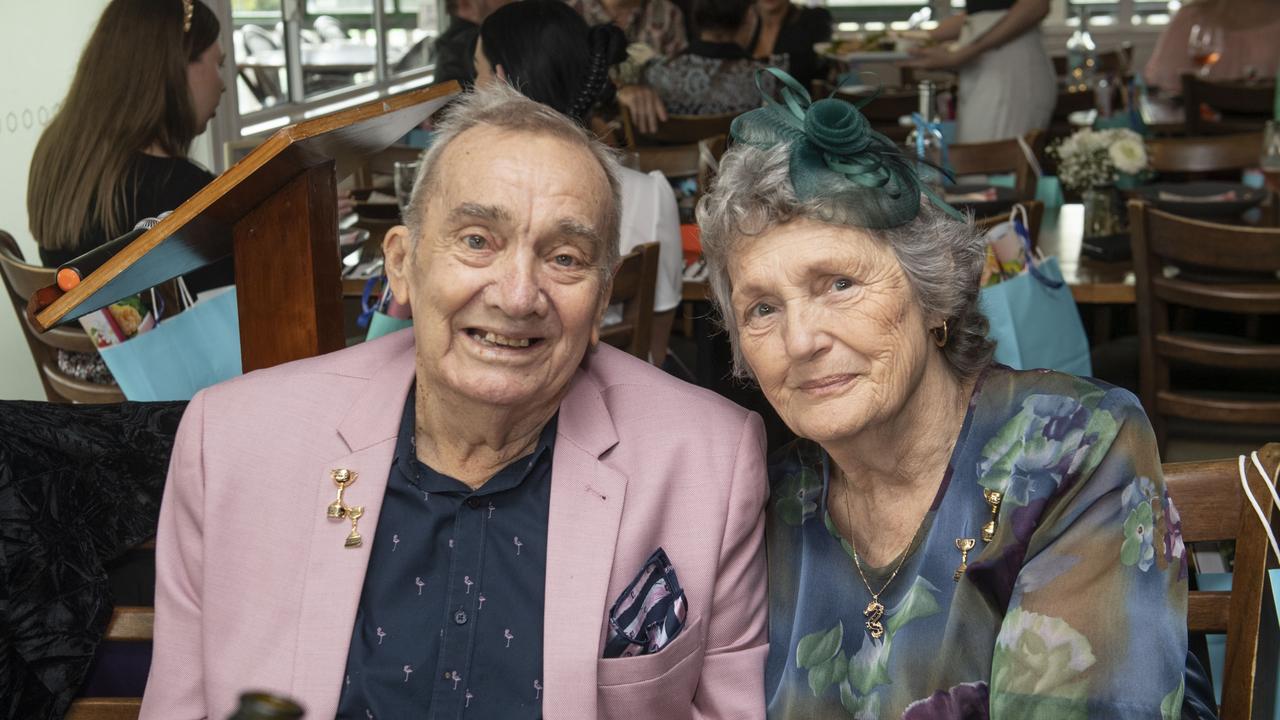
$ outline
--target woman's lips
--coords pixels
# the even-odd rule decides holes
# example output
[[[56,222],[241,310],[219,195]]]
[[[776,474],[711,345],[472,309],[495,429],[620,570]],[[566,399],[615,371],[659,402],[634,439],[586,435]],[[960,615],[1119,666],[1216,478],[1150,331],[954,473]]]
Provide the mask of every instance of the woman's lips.
[[[841,388],[854,380],[858,376],[855,374],[847,373],[826,376],[801,383],[797,386],[799,390],[812,393],[820,394],[837,390]]]

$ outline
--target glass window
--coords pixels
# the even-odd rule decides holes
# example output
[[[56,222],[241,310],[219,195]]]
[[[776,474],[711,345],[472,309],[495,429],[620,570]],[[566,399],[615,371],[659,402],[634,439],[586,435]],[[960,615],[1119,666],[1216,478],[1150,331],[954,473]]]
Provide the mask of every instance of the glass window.
[[[372,82],[375,78],[375,70],[378,46],[372,0],[307,0],[301,20],[300,35],[301,58],[304,95],[309,97]]]
[[[433,41],[439,34],[439,12],[436,0],[385,0],[383,25],[386,31],[386,61],[389,74],[396,75],[434,65]]]
[[[240,114],[247,114],[285,102],[288,98],[288,83],[281,0],[232,0],[233,39],[237,78],[236,83],[236,96]]]

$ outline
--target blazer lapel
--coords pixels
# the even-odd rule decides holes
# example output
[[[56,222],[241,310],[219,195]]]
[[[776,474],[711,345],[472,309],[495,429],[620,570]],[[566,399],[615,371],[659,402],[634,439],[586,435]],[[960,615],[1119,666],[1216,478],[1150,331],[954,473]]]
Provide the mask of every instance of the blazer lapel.
[[[600,456],[619,441],[598,384],[589,372],[580,370],[561,406],[553,461],[545,591],[543,672],[546,679],[543,707],[547,717],[596,717],[596,671],[601,652],[609,582],[628,481],[626,475],[601,463]]]
[[[313,513],[309,555],[300,605],[298,644],[294,657],[293,690],[297,696],[325,699],[306,708],[309,716],[332,717],[336,713],[355,617],[395,449],[400,416],[414,373],[414,353],[412,343],[376,371],[339,426],[338,432],[346,444],[346,451],[330,459],[319,460],[307,473],[306,481],[316,483],[315,501],[299,511]],[[343,467],[360,475],[344,492],[345,504],[364,508],[358,527],[363,540],[361,547],[345,548],[345,541],[352,528],[350,519],[329,519],[324,512],[338,491],[329,473]]]

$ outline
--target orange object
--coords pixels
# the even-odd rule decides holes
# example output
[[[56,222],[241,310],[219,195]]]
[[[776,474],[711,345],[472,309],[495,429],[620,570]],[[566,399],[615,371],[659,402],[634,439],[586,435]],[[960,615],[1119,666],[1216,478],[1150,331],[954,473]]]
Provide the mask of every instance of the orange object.
[[[65,292],[69,292],[77,286],[81,280],[80,274],[74,268],[62,268],[57,272],[56,281],[59,288]]]
[[[681,234],[684,264],[687,266],[697,261],[701,256],[702,252],[699,227],[695,224],[681,224]]]

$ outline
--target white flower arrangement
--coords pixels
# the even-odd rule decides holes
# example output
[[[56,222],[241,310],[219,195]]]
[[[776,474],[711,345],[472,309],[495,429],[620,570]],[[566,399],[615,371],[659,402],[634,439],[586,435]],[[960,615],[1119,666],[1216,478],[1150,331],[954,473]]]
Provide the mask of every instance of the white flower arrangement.
[[[1052,145],[1048,151],[1058,162],[1058,176],[1063,185],[1070,189],[1079,190],[1114,184],[1121,174],[1138,175],[1148,169],[1148,156],[1142,137],[1130,129],[1117,129],[1100,130],[1082,129]]]

